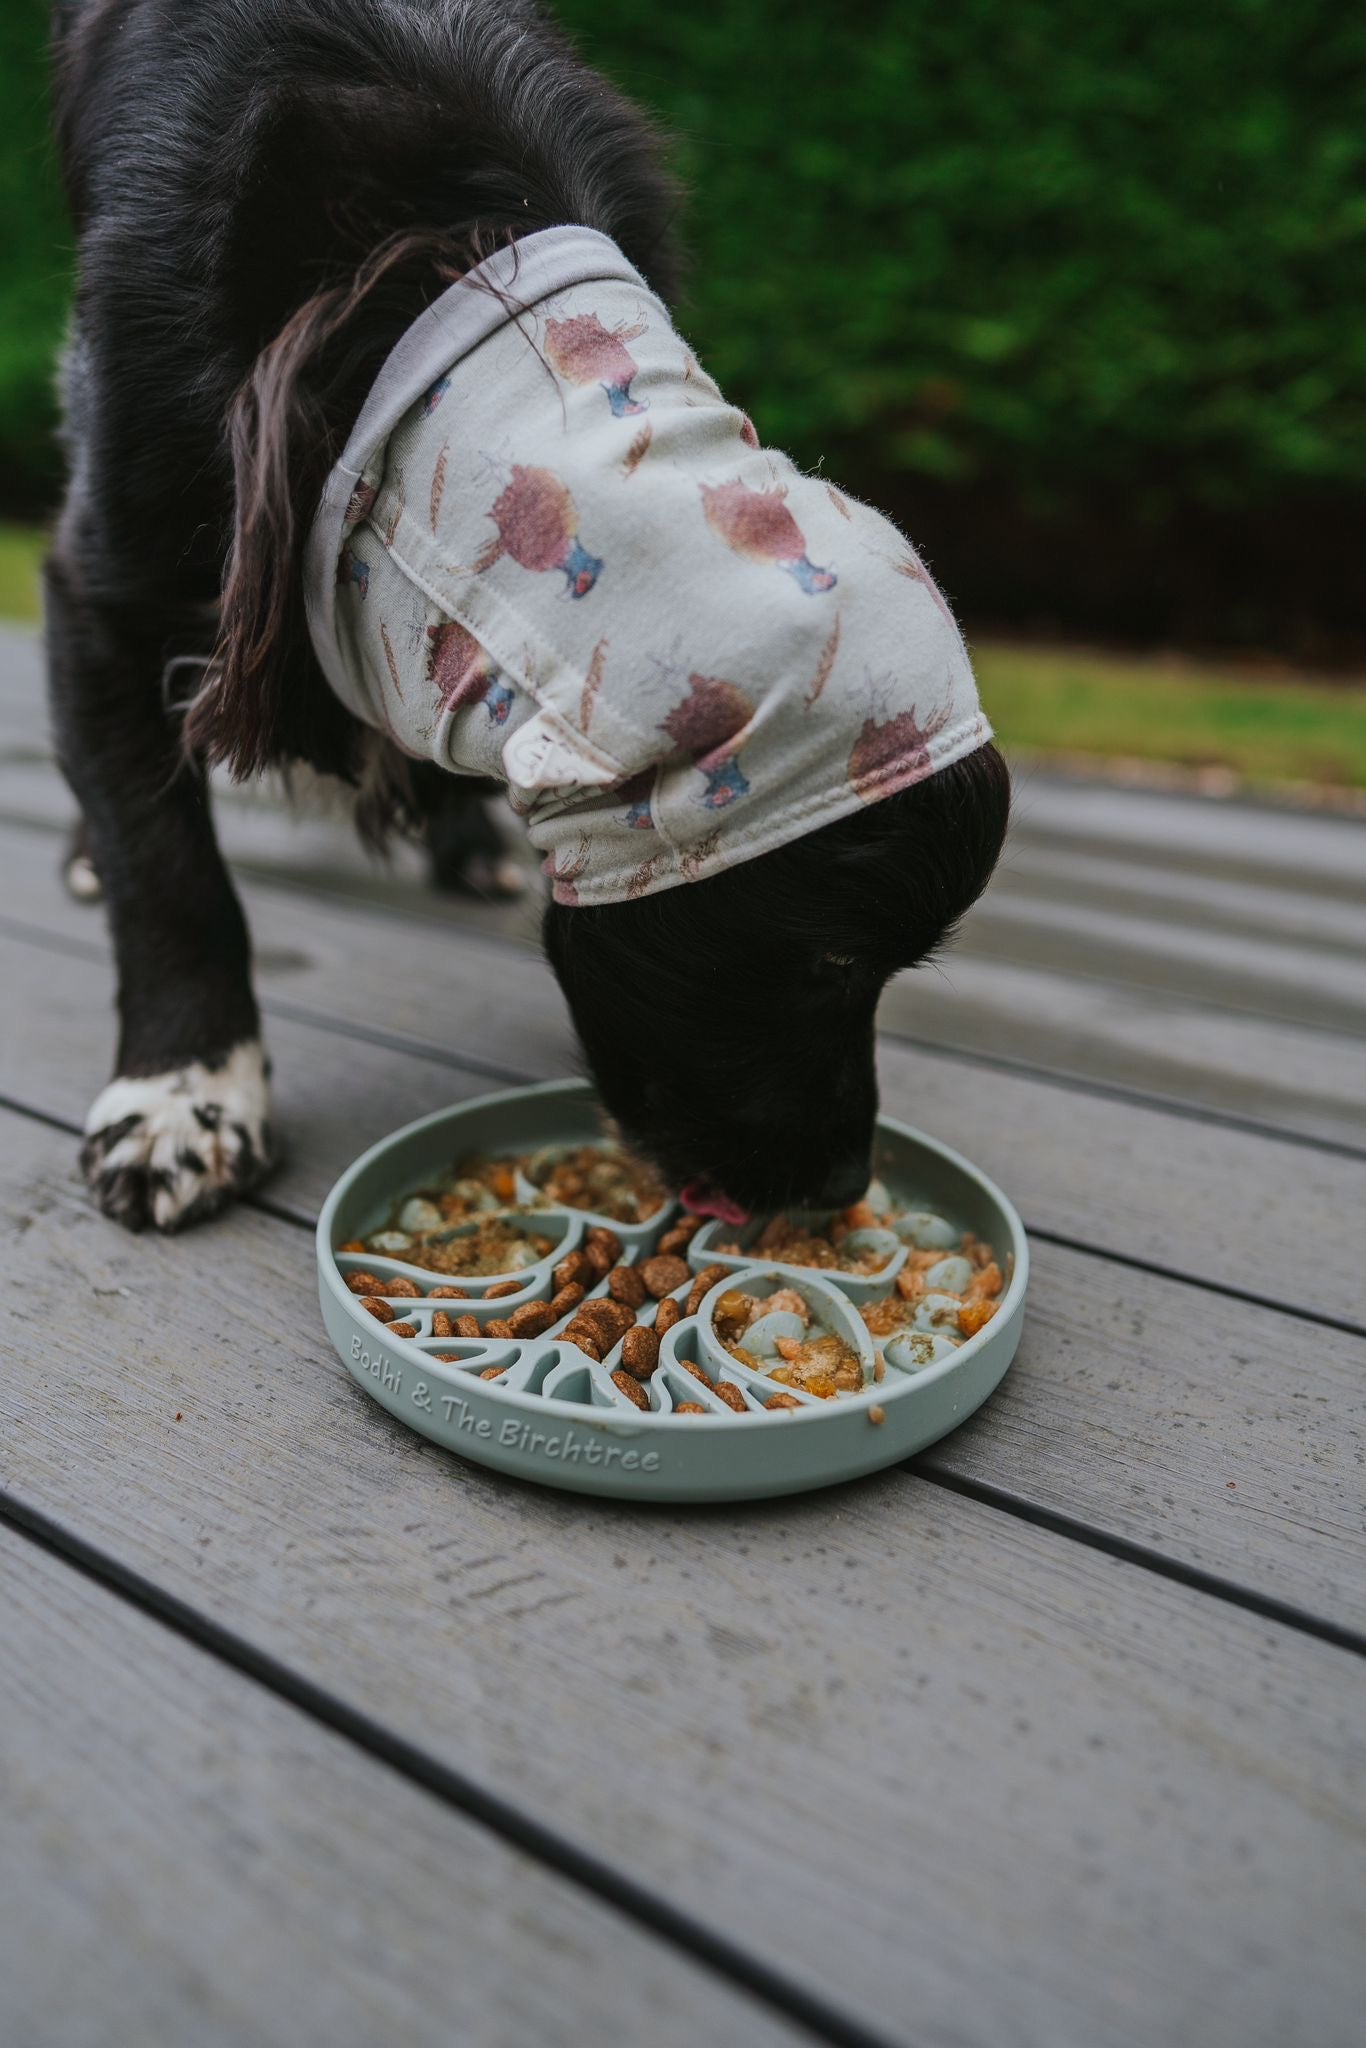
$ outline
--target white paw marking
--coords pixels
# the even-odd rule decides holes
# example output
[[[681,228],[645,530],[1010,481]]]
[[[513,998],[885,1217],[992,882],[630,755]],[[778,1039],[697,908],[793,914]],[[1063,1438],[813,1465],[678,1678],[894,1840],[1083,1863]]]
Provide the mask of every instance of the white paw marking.
[[[96,1099],[87,1117],[82,1163],[104,1211],[135,1230],[150,1223],[169,1231],[213,1213],[235,1194],[245,1192],[263,1176],[270,1164],[269,1089],[265,1056],[259,1040],[240,1042],[217,1066],[198,1062],[154,1076],[115,1078]]]

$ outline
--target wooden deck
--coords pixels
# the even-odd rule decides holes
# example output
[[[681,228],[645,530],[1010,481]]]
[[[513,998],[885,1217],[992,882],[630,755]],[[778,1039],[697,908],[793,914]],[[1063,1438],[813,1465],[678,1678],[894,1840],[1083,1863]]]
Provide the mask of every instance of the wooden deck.
[[[1016,1197],[1037,1255],[1019,1360],[980,1416],[909,1466],[817,1497],[725,1510],[639,1509],[529,1489],[447,1456],[392,1422],[345,1376],[318,1321],[308,1225],[330,1180],[363,1145],[410,1117],[496,1084],[566,1072],[574,1058],[559,998],[529,939],[534,914],[452,906],[421,890],[414,861],[374,874],[340,825],[230,793],[220,811],[252,917],[288,1163],[260,1200],[177,1242],[127,1238],[94,1214],[74,1171],[74,1131],[109,1061],[111,976],[101,917],[63,896],[56,861],[70,802],[49,761],[32,638],[0,635],[0,899],[6,1362],[0,1381],[0,2037],[9,2048],[120,2044],[780,2044],[812,2039],[945,2048],[1344,2047],[1359,2040],[1366,1985],[1366,1526],[1366,828],[1359,823],[1024,779],[1006,867],[943,970],[898,984],[883,1007],[886,1105],[961,1145]]]

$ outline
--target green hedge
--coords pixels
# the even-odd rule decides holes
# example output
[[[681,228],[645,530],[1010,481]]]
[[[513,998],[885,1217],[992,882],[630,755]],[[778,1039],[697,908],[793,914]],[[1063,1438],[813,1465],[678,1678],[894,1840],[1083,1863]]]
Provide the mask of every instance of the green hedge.
[[[559,12],[586,52],[668,124],[692,199],[689,235],[696,260],[683,324],[724,385],[750,409],[763,433],[809,464],[837,455],[844,474],[974,489],[990,478],[1048,517],[1112,490],[1127,506],[1275,507],[1283,494],[1361,492],[1366,464],[1366,16],[1336,0],[1109,0],[896,0],[896,4],[729,0],[716,7],[642,6],[639,0],[563,0]],[[46,13],[36,0],[5,0],[0,30],[0,451],[11,480],[41,480],[51,358],[63,303],[66,241],[44,154],[41,47]]]

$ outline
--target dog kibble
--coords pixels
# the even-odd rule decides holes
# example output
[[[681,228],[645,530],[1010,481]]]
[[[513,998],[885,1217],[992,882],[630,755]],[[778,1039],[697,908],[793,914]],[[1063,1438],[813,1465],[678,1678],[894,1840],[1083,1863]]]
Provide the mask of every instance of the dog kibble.
[[[685,1260],[673,1254],[657,1254],[644,1260],[639,1269],[647,1293],[657,1299],[669,1294],[687,1282],[690,1270]]]
[[[634,1265],[616,1265],[607,1275],[607,1285],[610,1296],[637,1311],[644,1304],[648,1292],[642,1269]]]
[[[596,1276],[582,1249],[576,1249],[564,1257],[553,1269],[552,1279],[557,1290],[573,1284],[588,1286]]]
[[[467,1301],[470,1288],[454,1281],[429,1287],[368,1271],[341,1275],[361,1305],[398,1339],[421,1334],[399,1305],[425,1296],[432,1302],[430,1336],[511,1341],[541,1338],[553,1329],[596,1364],[608,1363],[615,1392],[641,1412],[652,1412],[650,1384],[672,1393],[668,1374],[656,1382],[663,1336],[717,1294],[711,1330],[743,1371],[731,1380],[688,1358],[672,1361],[732,1414],[784,1414],[926,1369],[978,1335],[997,1312],[1006,1285],[990,1244],[930,1210],[898,1210],[884,1186],[874,1182],[864,1199],[819,1223],[780,1216],[715,1247],[715,1256],[875,1277],[900,1261],[896,1276],[853,1305],[872,1341],[872,1365],[795,1285],[774,1287],[766,1297],[733,1283],[731,1265],[713,1264],[694,1276],[686,1258],[703,1219],[679,1216],[650,1246],[624,1247],[618,1230],[588,1219],[581,1244],[555,1261],[550,1299],[525,1300],[488,1323],[437,1304]],[[540,1190],[540,1206],[566,1205],[632,1224],[658,1210],[664,1196],[637,1204],[617,1165],[601,1171],[601,1148],[558,1148],[538,1162],[466,1160],[456,1181],[409,1195],[392,1213],[388,1229],[339,1248],[351,1256],[383,1249],[416,1264],[489,1283],[481,1298],[491,1304],[529,1291],[529,1268],[553,1254],[553,1240],[535,1234],[524,1212],[528,1180]],[[683,1415],[716,1412],[700,1400],[665,1400],[664,1411]],[[883,1426],[889,1411],[878,1403],[866,1409],[870,1425]],[[504,1363],[479,1370],[482,1380],[502,1380],[509,1368]],[[432,1359],[458,1363],[451,1352]]]
[[[684,1312],[688,1317],[696,1314],[704,1297],[719,1280],[726,1278],[729,1269],[720,1265],[712,1265],[703,1270],[695,1279],[686,1300]]]
[[[539,1335],[549,1329],[556,1319],[553,1307],[549,1302],[528,1302],[516,1309],[508,1320],[511,1333],[517,1337],[531,1337]]]
[[[364,1253],[365,1247],[360,1239],[352,1239],[338,1246],[338,1251],[343,1254],[355,1254]]]
[[[667,1230],[660,1238],[656,1250],[662,1254],[676,1254],[684,1251],[701,1226],[701,1218],[681,1219]]]
[[[621,1366],[637,1379],[646,1379],[655,1371],[659,1360],[660,1343],[656,1330],[644,1325],[636,1325],[625,1333],[621,1347]]]

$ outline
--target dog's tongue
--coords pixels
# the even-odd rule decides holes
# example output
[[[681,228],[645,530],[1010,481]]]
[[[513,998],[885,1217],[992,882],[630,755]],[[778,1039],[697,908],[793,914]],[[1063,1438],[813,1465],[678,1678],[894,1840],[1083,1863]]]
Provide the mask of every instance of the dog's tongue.
[[[705,1217],[713,1217],[732,1225],[741,1225],[749,1221],[749,1212],[731,1201],[723,1194],[700,1183],[687,1184],[681,1192],[682,1203],[691,1213]]]

